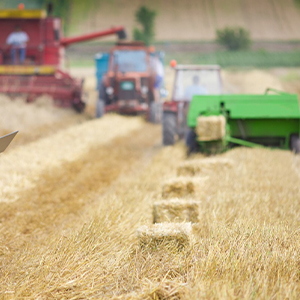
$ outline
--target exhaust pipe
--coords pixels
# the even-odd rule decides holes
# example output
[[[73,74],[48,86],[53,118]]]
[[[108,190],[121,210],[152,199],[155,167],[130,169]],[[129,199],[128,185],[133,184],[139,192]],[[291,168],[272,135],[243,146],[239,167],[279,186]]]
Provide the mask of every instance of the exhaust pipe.
[[[123,29],[117,32],[118,39],[123,40],[121,39],[126,39],[127,37],[127,35],[125,29]]]

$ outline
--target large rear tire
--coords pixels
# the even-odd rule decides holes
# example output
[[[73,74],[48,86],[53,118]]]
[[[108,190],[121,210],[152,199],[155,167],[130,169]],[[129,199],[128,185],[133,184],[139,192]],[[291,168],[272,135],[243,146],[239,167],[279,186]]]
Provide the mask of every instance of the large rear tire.
[[[163,112],[162,125],[163,141],[163,145],[174,145],[175,141],[176,129],[176,114],[171,112]]]
[[[86,106],[86,104],[80,100],[80,102],[74,103],[73,104],[73,108],[74,108],[76,112],[81,113],[83,112]]]
[[[102,99],[98,99],[97,103],[96,104],[96,118],[100,118],[104,116],[103,115],[105,114],[105,101]]]
[[[190,155],[190,154],[198,151],[199,149],[199,147],[197,141],[197,136],[194,130],[190,129],[188,129],[185,135],[185,141],[187,148],[187,154]]]
[[[291,134],[290,143],[291,151],[292,151],[297,154],[299,154],[300,152],[300,139],[298,135],[297,134],[293,134],[292,136]]]

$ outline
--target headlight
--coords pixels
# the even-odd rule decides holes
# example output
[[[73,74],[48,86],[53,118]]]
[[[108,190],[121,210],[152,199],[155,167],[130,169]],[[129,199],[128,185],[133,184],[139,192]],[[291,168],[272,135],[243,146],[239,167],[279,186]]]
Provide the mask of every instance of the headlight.
[[[141,89],[141,93],[143,94],[147,94],[149,89],[148,88],[147,86],[142,86]]]
[[[106,88],[106,92],[108,95],[112,95],[114,91],[114,89],[113,88],[109,86],[109,87]]]

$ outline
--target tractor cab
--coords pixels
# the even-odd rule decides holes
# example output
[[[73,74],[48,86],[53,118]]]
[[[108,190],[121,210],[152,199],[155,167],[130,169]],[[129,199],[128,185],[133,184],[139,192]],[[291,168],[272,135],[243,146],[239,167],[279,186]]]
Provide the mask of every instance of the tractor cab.
[[[172,100],[164,102],[163,107],[163,117],[162,121],[163,125],[162,127],[163,133],[163,145],[171,145],[175,143],[176,137],[181,138],[185,136],[187,129],[187,114],[190,102],[194,95],[219,95],[223,93],[223,85],[221,75],[221,68],[217,65],[180,65],[176,66],[176,61],[171,61],[175,65],[170,64],[175,70],[175,77],[171,99]]]
[[[172,99],[173,101],[190,102],[192,99],[193,95],[202,94],[212,95],[215,94],[223,94],[223,88],[222,81],[220,73],[220,66],[212,66],[182,65],[175,68],[176,71],[175,80],[173,88]]]
[[[111,50],[108,56],[100,55],[101,59],[109,59],[107,70],[100,72],[99,83],[99,97],[96,108],[96,117],[102,117],[105,112],[117,112],[123,114],[143,114],[147,116],[150,121],[155,122],[159,119],[159,105],[154,101],[156,89],[160,88],[155,86],[156,78],[155,64],[158,60],[163,69],[163,63],[159,53],[151,52],[149,48],[142,42],[118,42]]]

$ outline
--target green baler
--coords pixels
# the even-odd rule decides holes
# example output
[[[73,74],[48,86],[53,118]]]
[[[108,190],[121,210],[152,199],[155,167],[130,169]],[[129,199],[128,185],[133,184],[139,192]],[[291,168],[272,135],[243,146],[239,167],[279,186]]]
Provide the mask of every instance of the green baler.
[[[264,95],[247,95],[243,94],[223,95],[213,95],[207,96],[202,95],[194,96],[189,107],[187,122],[190,131],[187,137],[187,145],[192,152],[199,145],[201,150],[209,152],[223,151],[231,144],[237,144],[252,147],[270,146],[285,149],[290,149],[296,153],[300,153],[300,142],[299,138],[300,126],[300,111],[298,97],[297,95],[271,90],[277,94],[269,94],[270,88]],[[205,118],[211,116],[225,116],[226,123],[223,137],[217,140],[213,139],[207,139],[203,141],[195,129],[199,126],[198,121],[200,116]]]

